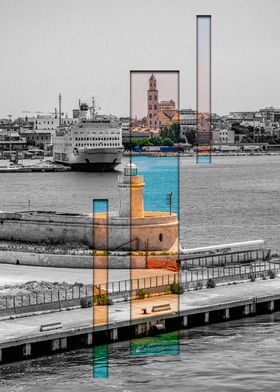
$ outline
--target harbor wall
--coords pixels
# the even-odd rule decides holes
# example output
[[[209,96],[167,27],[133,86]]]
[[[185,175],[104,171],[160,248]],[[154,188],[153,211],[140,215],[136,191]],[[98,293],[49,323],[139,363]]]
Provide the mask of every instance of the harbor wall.
[[[79,268],[92,269],[94,265],[97,269],[107,268],[107,264],[110,269],[123,269],[136,268],[142,269],[146,268],[146,256],[132,256],[130,261],[130,256],[116,256],[118,255],[109,256],[109,263],[107,263],[107,256],[95,256],[93,261],[93,256],[79,255],[62,255],[54,254],[32,253],[24,252],[4,251],[0,251],[0,263],[7,264],[15,264],[24,265],[69,268]]]
[[[112,255],[108,256],[72,255],[50,254],[8,251],[0,251],[0,264],[13,264],[50,267],[73,268],[79,268],[90,269],[94,268],[101,269],[105,268],[114,269],[127,269],[131,268],[135,269],[156,268],[163,268],[176,271],[178,268],[176,255],[166,256],[168,255],[151,255],[147,256],[143,255]]]
[[[0,239],[11,241],[42,242],[54,243],[75,241],[87,244],[91,247],[93,243],[92,234],[92,220],[90,216],[63,214],[57,214],[53,212],[26,212],[22,213],[0,213]]]
[[[92,248],[102,250],[111,250],[120,249],[127,250],[174,251],[178,250],[178,222],[176,214],[153,212],[146,212],[144,218],[137,218],[133,219],[114,216],[109,218],[109,227],[107,217],[98,214],[94,219],[94,227],[93,224],[93,217],[90,215],[61,214],[50,211],[41,212],[39,211],[8,213],[0,212],[0,240],[29,242],[40,243],[42,242],[51,244],[72,242],[85,244]],[[109,228],[109,240],[108,241],[106,233]]]

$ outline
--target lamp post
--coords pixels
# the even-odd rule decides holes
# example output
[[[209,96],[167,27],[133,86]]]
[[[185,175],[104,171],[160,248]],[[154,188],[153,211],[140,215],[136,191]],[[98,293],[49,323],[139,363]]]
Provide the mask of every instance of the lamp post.
[[[169,207],[170,213],[171,216],[172,210],[172,191],[170,194],[169,192],[166,196],[166,203]]]

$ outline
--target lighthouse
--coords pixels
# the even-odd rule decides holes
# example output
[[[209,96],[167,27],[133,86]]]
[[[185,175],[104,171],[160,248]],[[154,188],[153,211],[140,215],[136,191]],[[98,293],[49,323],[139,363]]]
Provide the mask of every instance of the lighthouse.
[[[134,163],[130,162],[125,166],[123,175],[119,176],[118,180],[119,196],[120,203],[119,216],[125,218],[144,218],[144,203],[143,198],[144,178],[142,175],[138,175],[138,168]]]

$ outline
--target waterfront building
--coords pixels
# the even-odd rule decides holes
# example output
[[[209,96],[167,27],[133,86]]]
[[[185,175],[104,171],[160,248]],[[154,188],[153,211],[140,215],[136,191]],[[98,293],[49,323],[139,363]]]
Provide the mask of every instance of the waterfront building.
[[[132,139],[141,140],[148,139],[154,136],[153,135],[148,129],[146,129],[138,128],[130,130],[129,127],[125,127],[127,126],[123,124],[122,127],[122,142],[124,146],[129,144]]]
[[[51,145],[52,139],[52,135],[51,131],[45,130],[38,130],[40,131],[34,130],[22,129],[20,133],[21,136],[26,139],[27,145],[28,146],[34,146],[38,147],[42,149],[46,149]]]
[[[172,99],[165,101],[158,102],[158,98],[157,81],[153,73],[149,80],[149,88],[147,92],[147,124],[150,130],[158,130],[167,127],[173,123],[179,123],[179,113],[176,108],[174,100]]]
[[[187,141],[187,132],[191,130],[196,131],[196,111],[192,109],[183,109],[179,111],[180,115],[180,139],[185,141],[186,143]]]
[[[212,142],[218,144],[234,144],[235,140],[235,131],[233,130],[222,128],[224,129],[213,129],[212,132]]]
[[[159,102],[158,107],[159,113],[160,111],[169,110],[176,110],[175,103],[173,99],[167,101],[163,101]]]
[[[39,130],[40,131],[45,130],[52,131],[52,134],[54,134],[55,130],[58,128],[59,124],[59,119],[57,116],[43,115],[38,115],[35,121],[34,128],[35,130]]]
[[[271,106],[272,107],[267,107],[263,109],[260,109],[259,112],[263,119],[263,122],[267,124],[280,122],[280,110],[279,108],[275,108]]]
[[[26,146],[27,144],[25,139],[18,134],[18,132],[12,130],[10,131],[6,130],[2,130],[0,133],[0,157],[3,157],[8,156],[10,151],[13,152],[20,152],[24,150],[26,150]]]

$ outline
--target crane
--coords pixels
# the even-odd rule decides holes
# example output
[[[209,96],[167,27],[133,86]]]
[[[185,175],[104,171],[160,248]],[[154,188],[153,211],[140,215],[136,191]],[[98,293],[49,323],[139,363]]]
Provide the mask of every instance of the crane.
[[[22,111],[22,113],[31,113],[36,114],[34,113],[39,114],[56,114],[56,110],[55,112],[50,112],[36,111]]]

